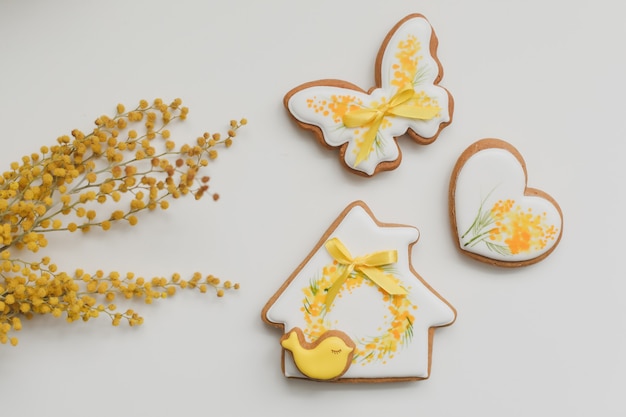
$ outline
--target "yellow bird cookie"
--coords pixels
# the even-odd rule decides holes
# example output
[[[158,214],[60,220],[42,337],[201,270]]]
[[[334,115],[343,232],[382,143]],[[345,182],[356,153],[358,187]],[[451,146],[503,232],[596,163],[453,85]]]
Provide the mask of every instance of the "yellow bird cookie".
[[[331,330],[324,333],[313,343],[307,342],[301,329],[296,327],[286,334],[281,339],[281,346],[292,353],[295,364],[299,371],[310,378],[320,380],[332,380],[340,377],[347,371],[351,364],[354,353],[355,345],[348,335],[341,331],[337,330]]]

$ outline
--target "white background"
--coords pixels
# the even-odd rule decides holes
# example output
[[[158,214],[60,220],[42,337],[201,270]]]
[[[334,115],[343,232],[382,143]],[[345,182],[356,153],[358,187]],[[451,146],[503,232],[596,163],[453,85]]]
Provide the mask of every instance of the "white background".
[[[243,289],[222,298],[186,292],[154,305],[131,305],[145,316],[144,326],[112,328],[106,319],[70,324],[44,316],[24,323],[18,347],[0,346],[0,416],[35,415],[48,412],[69,416],[150,415],[154,416],[251,415],[258,412],[297,416],[407,414],[429,416],[625,415],[626,329],[624,255],[624,106],[626,65],[622,54],[626,30],[618,1],[335,1],[299,2],[284,0],[250,1],[0,1],[0,6],[0,159],[3,167],[76,128],[88,130],[97,115],[113,113],[116,103],[134,104],[140,99],[181,97],[190,108],[189,119],[173,137],[182,143],[207,130],[223,130],[230,118],[249,118],[233,147],[223,152],[210,168],[211,186],[223,196],[218,202],[179,200],[167,211],[143,215],[135,228],[115,228],[108,233],[56,235],[45,250],[61,268],[131,270],[146,276],[199,270],[241,283]],[[421,382],[375,385],[330,384],[287,380],[280,371],[279,332],[261,322],[260,310],[348,203],[362,198],[381,221],[415,225],[422,235],[412,254],[415,269],[458,310],[457,322],[435,334],[431,379]],[[336,152],[321,148],[309,132],[298,129],[282,107],[283,94],[300,83],[325,78],[345,79],[366,89],[374,85],[374,59],[384,37],[397,21],[415,11],[427,16],[440,39],[439,56],[445,71],[441,84],[455,96],[454,120],[435,143],[424,147],[400,138],[403,161],[397,169],[368,179],[355,176],[340,165]],[[482,265],[456,252],[448,221],[447,192],[450,173],[458,156],[472,141],[493,136],[512,143],[526,159],[530,186],[545,190],[559,202],[564,212],[564,235],[558,248],[546,260],[524,269],[504,270]]]

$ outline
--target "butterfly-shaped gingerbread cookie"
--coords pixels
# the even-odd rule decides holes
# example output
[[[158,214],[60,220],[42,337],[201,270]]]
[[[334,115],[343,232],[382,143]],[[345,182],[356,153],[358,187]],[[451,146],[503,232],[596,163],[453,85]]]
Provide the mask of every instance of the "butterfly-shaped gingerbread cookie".
[[[328,148],[338,148],[341,161],[350,171],[363,176],[372,176],[379,172],[394,169],[401,163],[401,153],[396,139],[406,133],[419,144],[430,144],[435,140],[443,128],[452,122],[453,99],[449,92],[438,84],[443,75],[443,69],[436,55],[438,40],[429,22],[420,14],[411,14],[397,23],[384,40],[376,59],[375,78],[376,86],[366,91],[346,81],[329,79],[305,83],[289,91],[284,98],[285,107],[300,126],[313,131],[321,144]]]

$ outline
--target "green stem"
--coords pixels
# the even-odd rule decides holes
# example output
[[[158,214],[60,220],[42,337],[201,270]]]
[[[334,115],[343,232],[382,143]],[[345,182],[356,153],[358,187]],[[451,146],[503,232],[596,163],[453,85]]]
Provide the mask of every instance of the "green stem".
[[[491,230],[488,230],[488,231],[475,235],[472,239],[465,243],[464,246],[468,246],[472,247],[484,240],[491,232]]]

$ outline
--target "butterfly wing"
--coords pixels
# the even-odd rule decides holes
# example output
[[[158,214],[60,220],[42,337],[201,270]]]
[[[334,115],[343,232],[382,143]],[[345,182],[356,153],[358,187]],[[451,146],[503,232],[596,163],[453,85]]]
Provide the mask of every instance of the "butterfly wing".
[[[357,156],[364,145],[364,137],[369,129],[363,126],[349,127],[344,123],[344,115],[355,110],[375,107],[381,98],[377,90],[369,94],[348,83],[331,80],[324,80],[316,82],[304,84],[290,91],[285,97],[285,105],[290,113],[303,127],[315,130],[323,143],[328,147],[341,147],[341,153],[344,164],[353,170],[372,176],[380,163],[397,160],[400,155],[397,145],[392,135],[387,131],[382,129],[376,133],[376,137],[365,159],[357,161]]]
[[[386,39],[381,48],[383,52],[378,56],[376,77],[378,85],[391,96],[401,89],[411,84],[415,92],[413,99],[406,104],[417,107],[436,106],[439,110],[434,117],[426,118],[419,118],[389,117],[395,126],[395,131],[404,133],[409,128],[417,135],[416,140],[422,143],[429,143],[434,140],[442,128],[451,122],[453,105],[452,98],[447,90],[437,84],[444,74],[436,55],[438,41],[430,23],[422,15],[414,14],[408,16],[397,24]]]

